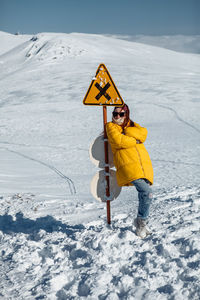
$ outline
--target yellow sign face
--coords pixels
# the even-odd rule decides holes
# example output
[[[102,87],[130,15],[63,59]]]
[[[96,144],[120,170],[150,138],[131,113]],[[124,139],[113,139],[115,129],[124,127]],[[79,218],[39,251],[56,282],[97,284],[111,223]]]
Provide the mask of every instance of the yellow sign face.
[[[93,79],[85,96],[83,102],[83,104],[88,105],[93,105],[114,106],[123,106],[124,102],[117,89],[109,73],[104,64],[100,64],[97,70],[95,78]]]

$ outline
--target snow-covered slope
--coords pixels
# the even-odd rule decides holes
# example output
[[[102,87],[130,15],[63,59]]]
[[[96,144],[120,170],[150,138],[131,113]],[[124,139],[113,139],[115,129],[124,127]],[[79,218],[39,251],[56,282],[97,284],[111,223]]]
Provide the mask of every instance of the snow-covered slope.
[[[199,299],[199,271],[200,203],[199,178],[200,172],[199,147],[200,56],[196,54],[187,54],[99,35],[42,33],[35,36],[14,36],[0,32],[5,42],[0,44],[1,91],[0,108],[0,204],[1,272],[0,295],[4,299],[95,299]],[[148,129],[148,138],[145,144],[151,156],[155,174],[154,195],[149,224],[153,231],[152,236],[145,240],[138,239],[135,235],[133,223],[137,209],[137,195],[134,188],[124,188],[118,199],[111,203],[112,225],[107,228],[105,205],[92,198],[89,189],[91,179],[98,170],[90,161],[88,151],[90,144],[102,130],[102,108],[83,106],[82,101],[98,66],[102,61],[106,65],[125,102],[130,106],[132,119]],[[108,120],[112,110],[108,107]]]
[[[14,35],[4,32],[0,31],[0,39],[1,43],[0,50],[0,55],[4,54],[5,53],[13,48],[14,48],[22,43],[27,40],[31,38],[31,36],[27,35]]]
[[[156,46],[168,49],[175,51],[187,53],[193,53],[200,54],[200,35],[191,35],[187,36],[183,35],[163,36],[155,36],[135,35],[106,35],[113,37],[130,41],[145,44]]]

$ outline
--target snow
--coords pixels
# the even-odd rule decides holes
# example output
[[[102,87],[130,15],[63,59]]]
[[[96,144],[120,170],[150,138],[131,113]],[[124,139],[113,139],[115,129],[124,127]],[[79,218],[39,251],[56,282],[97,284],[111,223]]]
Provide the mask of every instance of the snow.
[[[145,44],[156,46],[168,49],[175,51],[187,53],[195,53],[200,54],[200,35],[173,35],[167,36],[169,35],[157,36],[133,35],[108,35],[108,34],[105,36],[111,36],[111,37],[130,41]]]
[[[28,35],[11,35],[0,31],[0,37],[3,42],[0,46],[1,85],[0,114],[0,241],[0,271],[1,275],[0,294],[2,299],[174,299],[199,299],[200,295],[200,243],[200,192],[199,188],[200,160],[199,130],[200,60],[199,54],[181,53],[157,47],[104,36],[73,33],[69,34],[41,33],[33,37]],[[125,187],[117,199],[111,202],[111,227],[106,224],[106,205],[94,199],[90,193],[90,182],[99,169],[89,160],[89,146],[103,130],[102,107],[83,106],[82,101],[100,63],[105,63],[121,95],[130,108],[132,119],[148,129],[148,138],[145,144],[152,159],[155,174],[154,195],[149,222],[153,234],[145,240],[139,239],[135,234],[133,223],[137,210],[137,193],[133,187]],[[108,120],[110,120],[112,108],[108,108]]]

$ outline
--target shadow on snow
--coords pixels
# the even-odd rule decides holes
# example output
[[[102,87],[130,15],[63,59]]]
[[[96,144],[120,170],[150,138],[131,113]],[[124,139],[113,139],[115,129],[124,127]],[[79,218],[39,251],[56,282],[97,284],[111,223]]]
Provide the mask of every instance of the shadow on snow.
[[[68,236],[72,238],[75,238],[75,233],[84,229],[84,226],[80,224],[78,225],[71,226],[66,224],[63,224],[62,222],[55,219],[51,216],[47,216],[38,218],[36,220],[32,220],[24,217],[25,216],[21,213],[17,213],[15,217],[17,217],[15,219],[10,215],[4,214],[6,215],[0,216],[0,230],[4,233],[9,234],[16,233],[20,233],[29,234],[29,235],[37,233],[41,230],[43,230],[47,232],[47,233],[60,232],[64,233]]]

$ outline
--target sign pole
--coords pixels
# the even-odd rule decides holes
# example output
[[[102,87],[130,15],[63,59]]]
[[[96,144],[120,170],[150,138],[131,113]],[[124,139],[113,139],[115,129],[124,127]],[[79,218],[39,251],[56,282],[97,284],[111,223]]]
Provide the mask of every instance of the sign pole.
[[[108,150],[108,139],[106,131],[107,115],[107,106],[122,107],[124,102],[111,77],[105,65],[104,64],[100,64],[96,72],[96,74],[93,78],[91,83],[84,98],[83,103],[85,105],[103,106],[103,115],[104,137],[104,142],[105,164],[105,180],[106,184],[105,191],[107,211],[107,224],[111,224],[110,202],[111,202],[113,195],[113,191],[111,194],[110,175],[109,159]],[[100,200],[104,200],[104,198]]]
[[[106,202],[107,208],[107,223],[110,224],[111,224],[110,207],[110,200],[108,200],[110,196],[110,181],[109,177],[110,177],[109,169],[109,165],[108,148],[108,139],[106,131],[107,115],[107,107],[105,106],[103,106],[103,116],[104,134],[104,144],[105,162],[105,171],[106,189],[106,197],[108,198]]]

